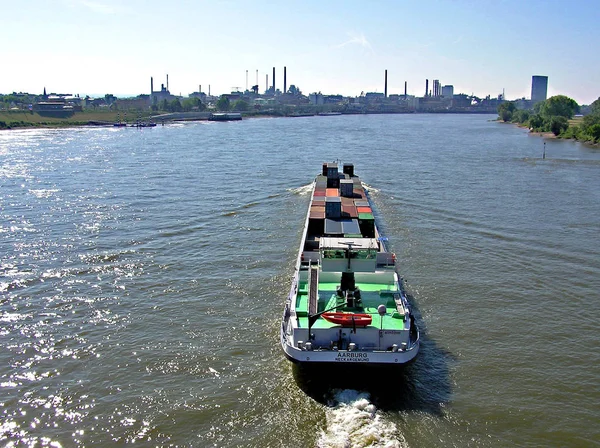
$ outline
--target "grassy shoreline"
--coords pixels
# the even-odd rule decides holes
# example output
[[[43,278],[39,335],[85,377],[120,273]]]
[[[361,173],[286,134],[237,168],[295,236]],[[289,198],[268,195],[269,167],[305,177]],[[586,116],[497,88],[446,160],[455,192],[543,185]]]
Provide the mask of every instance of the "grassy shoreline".
[[[142,113],[134,111],[114,111],[104,110],[100,111],[88,110],[81,112],[75,112],[65,117],[58,117],[47,114],[41,115],[35,112],[27,111],[0,111],[0,129],[38,128],[53,128],[79,126],[98,125],[104,124],[109,125],[119,121],[125,121],[133,124],[140,118],[145,121],[152,115],[150,111]]]

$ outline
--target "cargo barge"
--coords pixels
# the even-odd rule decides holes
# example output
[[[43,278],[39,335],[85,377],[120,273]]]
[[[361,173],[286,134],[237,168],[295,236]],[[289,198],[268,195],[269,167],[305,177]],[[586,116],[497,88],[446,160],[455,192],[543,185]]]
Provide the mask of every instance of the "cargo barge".
[[[379,365],[403,365],[413,360],[419,351],[419,332],[403,287],[403,281],[398,273],[396,256],[388,250],[387,239],[380,232],[373,211],[373,207],[367,190],[356,175],[352,164],[344,164],[341,173],[337,163],[324,163],[321,173],[315,178],[290,291],[285,303],[280,332],[281,346],[287,358],[298,365],[338,365],[342,364]]]
[[[242,115],[239,113],[211,113],[208,118],[208,121],[235,121],[242,120]]]

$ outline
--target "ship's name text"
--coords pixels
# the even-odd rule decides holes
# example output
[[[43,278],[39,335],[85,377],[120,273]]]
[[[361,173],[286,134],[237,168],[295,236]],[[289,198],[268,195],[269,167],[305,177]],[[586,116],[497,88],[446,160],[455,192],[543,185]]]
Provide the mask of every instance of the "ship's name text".
[[[334,361],[341,362],[369,362],[369,358],[367,353],[357,352],[339,352]]]

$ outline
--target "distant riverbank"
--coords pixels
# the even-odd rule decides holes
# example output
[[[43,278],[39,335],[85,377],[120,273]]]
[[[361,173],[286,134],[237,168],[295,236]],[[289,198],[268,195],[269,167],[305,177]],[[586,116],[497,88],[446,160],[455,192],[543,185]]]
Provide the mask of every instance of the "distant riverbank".
[[[88,126],[112,126],[116,123],[134,125],[139,122],[154,122],[158,124],[176,121],[202,121],[207,120],[212,111],[204,112],[193,111],[189,112],[159,113],[151,111],[143,111],[85,110],[81,112],[74,112],[66,116],[58,117],[50,113],[42,114],[25,110],[17,111],[0,111],[0,130],[5,130],[27,128],[54,128]],[[259,111],[242,112],[243,118],[290,117],[317,116],[319,113],[300,113],[294,112],[288,113],[277,110],[263,110]],[[400,114],[400,112],[370,111],[343,111],[339,114],[350,115],[395,114]],[[463,113],[474,113],[472,112],[431,112],[401,112],[401,114],[433,113],[437,114],[444,113],[454,114]]]

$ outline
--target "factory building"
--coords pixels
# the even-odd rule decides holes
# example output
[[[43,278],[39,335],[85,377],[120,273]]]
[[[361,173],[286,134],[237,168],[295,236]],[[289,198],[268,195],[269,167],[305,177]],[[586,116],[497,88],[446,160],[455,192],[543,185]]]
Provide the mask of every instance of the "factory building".
[[[153,84],[153,79],[151,76],[151,85],[150,100],[150,104],[153,105],[157,104],[164,99],[171,101],[177,97],[169,93],[168,86],[168,75],[167,73],[166,83],[167,81],[166,88],[164,84],[161,84],[161,91],[154,91]]]
[[[309,94],[309,100],[310,104],[315,105],[323,105],[325,101],[324,100],[324,96],[320,93],[313,93]]]

